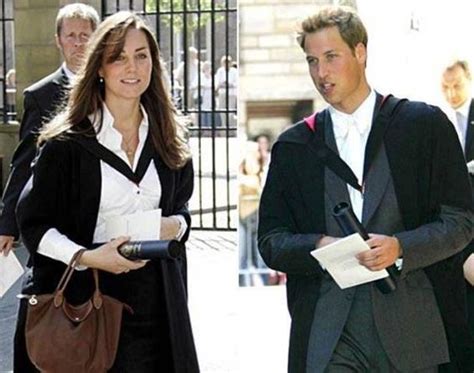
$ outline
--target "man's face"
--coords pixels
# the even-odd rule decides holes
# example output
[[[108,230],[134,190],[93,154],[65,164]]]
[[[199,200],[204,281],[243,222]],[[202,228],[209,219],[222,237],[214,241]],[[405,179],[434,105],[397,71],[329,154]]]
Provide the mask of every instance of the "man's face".
[[[471,81],[466,75],[465,71],[459,66],[455,66],[453,69],[447,70],[444,73],[442,79],[442,90],[446,100],[453,109],[456,109],[463,105],[470,96],[470,89]]]
[[[329,104],[341,111],[348,113],[352,113],[360,104],[367,95],[367,87],[365,76],[366,48],[361,42],[356,46],[353,53],[350,48],[344,41],[336,27],[329,27],[306,35],[304,47],[311,77],[318,91]]]
[[[91,22],[87,20],[75,18],[67,18],[62,20],[62,25],[60,35],[56,35],[56,44],[61,51],[65,62],[68,68],[75,73],[78,71],[83,61],[86,44],[93,31],[91,26]]]

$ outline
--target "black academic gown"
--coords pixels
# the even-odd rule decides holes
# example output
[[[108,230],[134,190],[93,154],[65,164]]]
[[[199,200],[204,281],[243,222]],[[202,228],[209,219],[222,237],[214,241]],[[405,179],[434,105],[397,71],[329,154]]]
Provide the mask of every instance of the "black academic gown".
[[[305,372],[311,326],[316,303],[318,299],[322,270],[311,255],[317,237],[326,233],[324,175],[327,167],[344,179],[346,175],[324,147],[324,127],[329,111],[325,110],[316,116],[317,127],[314,133],[302,120],[281,135],[272,150],[272,161],[260,204],[259,219],[259,248],[264,259],[270,267],[287,273],[287,290],[288,306],[292,321],[290,336],[289,372]],[[411,230],[436,218],[442,204],[472,211],[472,200],[466,170],[458,144],[454,141],[455,135],[447,118],[439,109],[422,103],[406,102],[390,115],[389,125],[385,128],[372,127],[366,150],[365,168],[369,167],[377,149],[377,141],[383,141],[386,151],[405,230]],[[473,343],[467,331],[465,287],[462,270],[462,252],[424,269],[432,283],[448,336],[452,364],[445,371],[456,371],[457,367],[473,366],[471,357],[465,355],[465,346]],[[381,104],[382,97],[377,94],[377,108]],[[269,246],[275,247],[270,255]]]
[[[67,139],[50,141],[43,147],[34,167],[31,190],[27,187],[18,205],[17,213],[21,235],[33,259],[33,275],[23,291],[27,294],[50,293],[54,290],[65,268],[64,264],[36,253],[38,245],[44,234],[52,227],[83,247],[91,247],[99,208],[101,184],[100,158],[113,166],[130,179],[141,179],[150,161],[154,162],[161,181],[162,193],[160,204],[163,216],[182,214],[190,227],[190,216],[186,207],[193,190],[193,172],[191,160],[180,170],[170,170],[154,150],[150,138],[146,141],[135,175],[126,164],[98,143],[95,138],[82,135],[68,135]],[[154,321],[153,332],[161,371],[181,373],[194,373],[199,371],[187,306],[186,273],[186,255],[176,260],[158,260],[149,262],[144,268],[121,275],[115,275],[100,271],[101,290],[130,305],[134,310],[134,316],[126,315],[125,321]],[[68,299],[74,302],[81,302],[90,296],[93,287],[91,270],[75,272],[68,287]],[[18,329],[24,328],[25,310],[20,308]],[[128,338],[133,340],[133,327],[128,327]],[[17,341],[14,346],[21,351],[23,346]],[[182,240],[188,240],[189,228]],[[22,358],[15,356],[15,364]]]

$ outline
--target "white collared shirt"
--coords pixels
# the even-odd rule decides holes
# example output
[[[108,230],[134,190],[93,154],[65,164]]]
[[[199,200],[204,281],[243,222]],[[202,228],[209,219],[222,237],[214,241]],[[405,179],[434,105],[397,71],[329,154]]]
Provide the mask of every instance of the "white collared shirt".
[[[63,62],[62,66],[61,66],[66,76],[69,80],[69,82],[73,82],[76,76],[76,74],[70,70],[67,66],[65,62]]]
[[[93,241],[96,243],[108,241],[105,237],[105,221],[111,217],[156,209],[159,207],[162,192],[160,180],[154,162],[150,163],[142,179],[138,185],[131,181],[108,164],[101,160],[101,191],[98,215]],[[73,255],[82,247],[75,243],[55,229],[53,228],[47,231],[42,238],[38,248],[38,253],[65,263],[69,263]],[[114,126],[114,118],[104,103],[102,127],[97,135],[98,142],[129,164],[126,154],[121,147],[122,135]],[[143,118],[139,128],[139,142],[131,168],[135,171],[148,133],[148,117],[142,105],[141,110]],[[173,215],[180,220],[180,229],[176,239],[181,239],[187,229],[187,223],[182,215]],[[97,130],[99,126],[99,116],[93,121],[94,115],[88,116]]]
[[[455,110],[452,110],[450,118],[454,126],[463,150],[465,150],[466,137],[468,124],[468,120],[471,101],[471,99],[467,99],[465,103],[462,106]]]
[[[348,164],[354,173],[360,185],[363,185],[363,169],[364,165],[365,149],[372,123],[376,97],[375,93],[372,89],[368,96],[352,114],[347,114],[337,110],[333,107],[328,107],[332,120],[335,138],[340,157]],[[347,185],[352,207],[356,216],[362,221],[363,197],[362,193],[351,186]]]

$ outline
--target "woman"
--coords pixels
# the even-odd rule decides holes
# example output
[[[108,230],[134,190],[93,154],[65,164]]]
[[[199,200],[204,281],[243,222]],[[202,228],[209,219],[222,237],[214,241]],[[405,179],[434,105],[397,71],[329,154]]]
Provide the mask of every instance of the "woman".
[[[128,12],[119,12],[106,19],[97,29],[90,42],[84,65],[72,89],[68,105],[40,134],[41,153],[34,167],[31,190],[25,192],[18,206],[18,219],[23,240],[33,258],[33,276],[24,290],[25,294],[52,293],[72,255],[81,248],[90,248],[92,244],[106,241],[106,220],[115,216],[162,208],[160,239],[178,239],[185,241],[189,235],[190,219],[186,206],[193,190],[193,172],[188,149],[183,138],[182,129],[162,79],[163,72],[157,43],[151,31],[138,16]],[[186,302],[186,257],[173,261],[129,261],[118,254],[117,247],[126,241],[128,237],[120,237],[84,253],[68,287],[70,301],[81,302],[90,297],[92,289],[92,272],[83,268],[99,268],[102,292],[131,305],[134,315],[124,313],[118,350],[112,372],[199,372]],[[24,328],[26,301],[22,300],[17,328]],[[15,342],[15,354],[22,352],[21,340]],[[16,367],[15,371],[26,372],[25,368]]]

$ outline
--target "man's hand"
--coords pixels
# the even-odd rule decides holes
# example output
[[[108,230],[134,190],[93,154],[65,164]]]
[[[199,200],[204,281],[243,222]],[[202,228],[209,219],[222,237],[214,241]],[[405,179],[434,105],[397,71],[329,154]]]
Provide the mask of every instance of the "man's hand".
[[[471,161],[467,163],[467,166],[469,174],[474,175],[474,160],[471,160]]]
[[[471,254],[464,263],[463,266],[464,276],[467,281],[474,287],[474,254]]]
[[[322,238],[318,241],[315,244],[315,248],[318,249],[330,244],[339,240],[341,238],[337,237],[327,236],[322,236]]]
[[[0,255],[2,252],[4,256],[7,256],[12,249],[13,247],[14,237],[12,236],[0,235]]]
[[[366,241],[371,249],[362,252],[356,255],[356,257],[362,265],[372,271],[382,270],[394,264],[397,259],[402,256],[402,250],[399,242],[396,237],[374,234],[369,234],[370,239]]]

